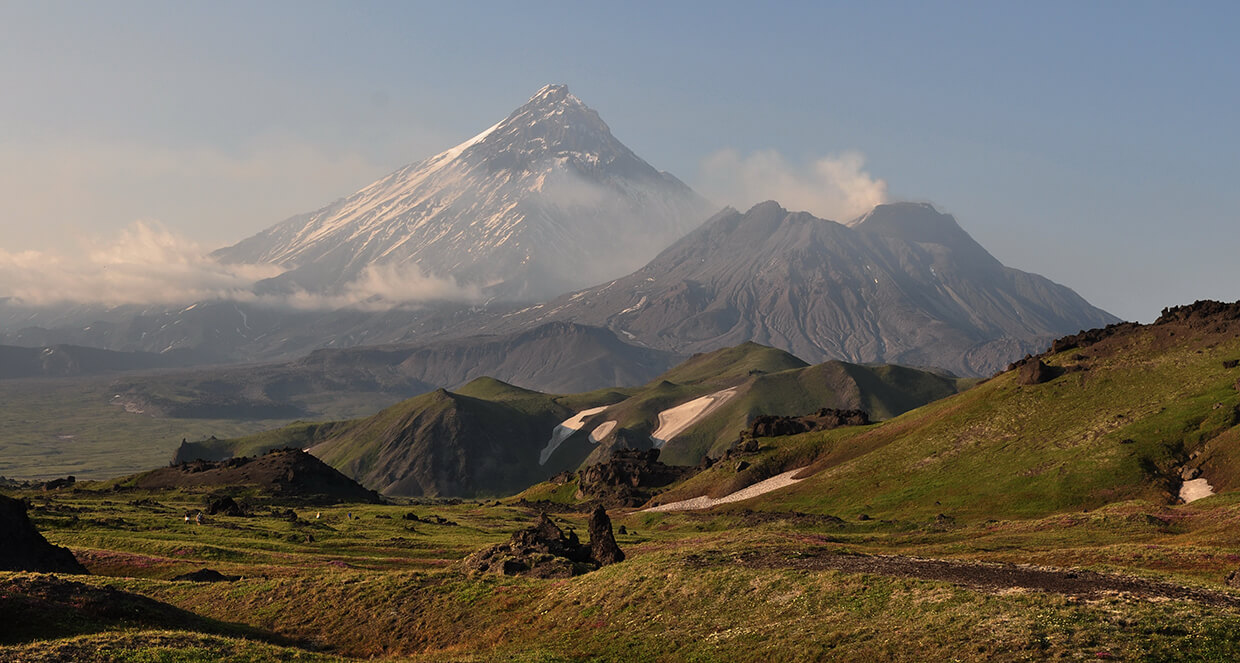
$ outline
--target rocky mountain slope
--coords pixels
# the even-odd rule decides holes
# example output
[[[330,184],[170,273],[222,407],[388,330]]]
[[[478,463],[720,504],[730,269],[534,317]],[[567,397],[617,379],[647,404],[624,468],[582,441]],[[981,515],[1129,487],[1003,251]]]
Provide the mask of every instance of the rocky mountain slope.
[[[629,272],[701,222],[709,212],[705,202],[673,176],[656,170],[615,139],[601,118],[562,85],[548,85],[502,121],[473,138],[425,161],[406,166],[360,191],[316,211],[293,217],[214,255],[227,262],[275,263],[291,270],[264,285],[267,291],[305,290],[316,293],[343,293],[377,268],[416,268],[399,274],[403,280],[418,274],[449,280],[499,299],[538,300]]]
[[[726,209],[631,275],[505,316],[487,327],[502,331],[559,319],[613,329],[628,342],[684,354],[750,341],[782,348],[814,363],[830,359],[937,367],[965,375],[989,375],[1025,353],[1041,351],[1054,337],[1117,322],[1116,318],[1088,304],[1071,290],[1039,276],[1004,267],[947,216],[924,204],[900,203],[879,206],[849,226],[786,210],[774,202],[765,202],[744,213]]]

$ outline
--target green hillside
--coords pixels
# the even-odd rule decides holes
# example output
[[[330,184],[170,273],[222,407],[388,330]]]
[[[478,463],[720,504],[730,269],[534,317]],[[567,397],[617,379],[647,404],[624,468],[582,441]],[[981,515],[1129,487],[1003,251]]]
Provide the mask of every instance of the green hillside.
[[[580,394],[552,395],[517,387],[492,378],[479,378],[454,391],[438,390],[403,401],[365,419],[320,424],[299,422],[288,427],[242,438],[193,442],[183,445],[177,460],[251,455],[282,446],[305,448],[366,486],[389,495],[494,496],[516,493],[559,472],[606,459],[613,446],[647,447],[663,411],[724,389],[735,389],[735,396],[668,442],[663,451],[666,462],[693,465],[705,455],[721,454],[757,414],[797,415],[823,408],[865,408],[875,417],[888,417],[931,400],[955,393],[970,382],[904,367],[865,367],[836,361],[812,367],[784,351],[749,343],[693,357],[642,388],[608,389]],[[604,406],[608,409],[585,418],[583,427],[563,440],[543,465],[537,462],[558,424],[583,411]],[[598,425],[615,421],[614,431],[597,443],[589,435]]]
[[[720,494],[733,487],[805,464],[804,481],[755,501],[763,509],[884,518],[925,518],[943,514],[955,518],[1026,518],[1066,511],[1093,510],[1110,503],[1136,499],[1172,504],[1185,477],[1197,472],[1219,491],[1240,485],[1240,367],[1240,321],[1189,309],[1173,311],[1156,325],[1118,327],[1110,335],[1042,357],[1054,378],[1035,385],[1013,369],[958,395],[935,402],[874,426],[774,439],[749,476],[738,478],[726,468],[714,468],[661,497],[664,502],[698,494]]]

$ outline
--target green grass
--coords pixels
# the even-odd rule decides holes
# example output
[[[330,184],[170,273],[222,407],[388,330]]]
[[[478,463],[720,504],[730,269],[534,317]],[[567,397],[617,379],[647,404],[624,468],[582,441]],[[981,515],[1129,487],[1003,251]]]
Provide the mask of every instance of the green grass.
[[[1222,368],[1220,359],[1240,353],[1240,341],[1230,338],[1199,354],[1194,349],[1151,348],[1146,337],[1137,337],[1092,364],[1089,371],[1070,373],[1042,385],[1019,386],[1013,373],[992,379],[962,394],[936,402],[871,428],[853,431],[808,434],[798,439],[771,443],[816,448],[815,476],[762,501],[764,508],[802,510],[854,518],[862,512],[875,517],[931,517],[938,513],[970,518],[1034,517],[1070,509],[1091,509],[1125,499],[1170,500],[1174,472],[1198,449],[1209,449],[1208,442],[1229,433],[1240,397],[1233,385],[1235,373]],[[1235,445],[1213,452],[1220,466],[1236,455]],[[1073,351],[1051,359],[1051,363],[1072,364]]]
[[[940,527],[916,521],[825,523],[791,519],[754,525],[742,511],[674,514],[613,513],[614,522],[636,532],[617,537],[629,560],[577,578],[549,580],[468,575],[457,561],[473,550],[506,539],[510,532],[533,521],[532,512],[481,504],[351,505],[317,511],[298,509],[301,525],[268,516],[217,519],[205,525],[186,525],[178,515],[195,504],[196,495],[79,492],[38,499],[31,513],[51,541],[72,547],[97,575],[80,579],[93,587],[113,587],[193,614],[197,624],[224,624],[235,632],[202,632],[209,626],[121,628],[105,623],[44,635],[0,649],[0,659],[62,651],[128,660],[332,660],[339,656],[418,661],[597,660],[611,661],[918,660],[1092,660],[1101,651],[1123,660],[1227,661],[1238,655],[1237,611],[1175,601],[1157,602],[1119,596],[1087,601],[1039,592],[983,592],[937,582],[864,574],[744,566],[733,561],[754,553],[793,560],[809,549],[1056,564],[1120,571],[1217,588],[1235,561],[1240,501],[1223,496],[1179,508],[1131,501],[1093,512]],[[234,583],[168,582],[167,577],[204,566],[245,577]],[[434,525],[401,519],[408,512],[442,515],[456,525]],[[584,534],[584,514],[553,517]],[[19,576],[0,573],[0,595]],[[1175,525],[1151,525],[1150,513]]]
[[[103,479],[168,462],[182,439],[202,439],[210,436],[231,437],[272,428],[287,422],[271,420],[252,421],[230,420],[162,419],[131,413],[110,404],[112,394],[107,378],[0,380],[0,431],[0,475],[11,478],[42,479],[70,475],[80,478]]]

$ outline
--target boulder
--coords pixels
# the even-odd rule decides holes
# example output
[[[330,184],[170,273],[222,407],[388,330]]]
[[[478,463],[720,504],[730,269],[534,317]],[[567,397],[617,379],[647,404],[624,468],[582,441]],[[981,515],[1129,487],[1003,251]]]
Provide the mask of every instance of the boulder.
[[[1041,359],[1037,359],[1024,363],[1019,367],[1016,381],[1018,385],[1022,385],[1027,386],[1040,384],[1048,382],[1058,376],[1062,373],[1062,369],[1045,364]]]
[[[600,505],[592,512],[589,522],[589,526],[591,558],[601,566],[620,562],[625,559],[625,555],[616,543],[609,518],[604,507]]]
[[[197,571],[186,573],[174,577],[170,580],[177,581],[206,582],[232,582],[240,579],[240,576],[224,575],[217,571],[206,568]]]
[[[26,504],[22,501],[0,495],[0,570],[11,571],[30,571],[81,574],[88,573],[68,549],[50,544],[35,527],[28,517]]]
[[[1240,588],[1240,569],[1237,569],[1228,574],[1225,578],[1225,584],[1229,587],[1236,588]]]
[[[224,515],[238,517],[247,515],[240,505],[232,498],[227,496],[209,498],[206,513],[209,515]]]

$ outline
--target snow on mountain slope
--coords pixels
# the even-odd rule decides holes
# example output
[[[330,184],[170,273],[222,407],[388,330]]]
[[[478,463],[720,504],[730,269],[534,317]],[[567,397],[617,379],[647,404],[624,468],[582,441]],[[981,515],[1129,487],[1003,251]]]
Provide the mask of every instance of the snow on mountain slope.
[[[656,170],[614,138],[603,120],[562,85],[548,85],[502,121],[460,145],[396,172],[315,212],[295,216],[214,255],[223,261],[237,263],[274,263],[290,270],[261,285],[266,292],[302,290],[333,295],[374,277],[376,269],[397,269],[383,281],[391,289],[410,288],[404,295],[416,300],[421,277],[455,280],[460,287],[481,288],[486,296],[517,301],[544,298],[631,272],[705,219],[709,212],[706,202],[673,176]]]

